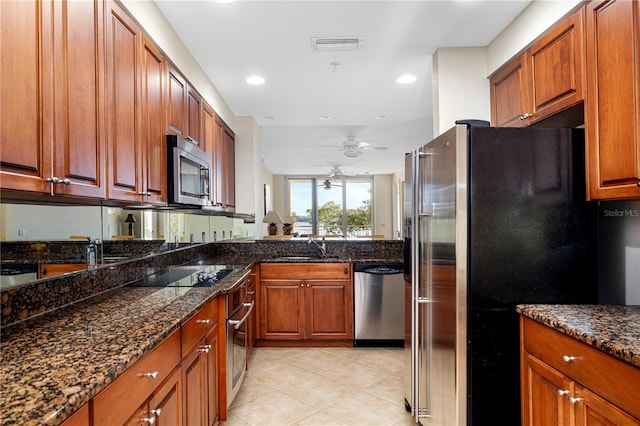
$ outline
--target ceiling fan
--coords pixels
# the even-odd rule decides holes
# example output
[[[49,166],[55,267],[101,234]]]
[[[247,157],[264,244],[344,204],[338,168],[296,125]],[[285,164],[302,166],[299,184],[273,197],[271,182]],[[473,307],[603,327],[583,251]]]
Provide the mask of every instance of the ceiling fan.
[[[387,150],[389,148],[385,146],[371,146],[369,143],[356,140],[354,136],[349,136],[343,143],[344,156],[347,158],[356,158],[361,155],[365,149],[383,150]]]
[[[356,140],[354,136],[348,136],[346,140],[344,140],[340,149],[344,151],[344,155],[346,158],[353,159],[358,157],[363,154],[365,149],[384,150],[389,148],[385,146],[371,146],[369,143]]]
[[[341,170],[339,166],[335,166],[330,172],[328,176],[321,185],[317,185],[322,187],[326,190],[330,190],[333,186],[339,187],[343,186],[340,184],[332,183],[332,179],[340,180],[344,177],[352,177],[356,175],[350,175],[346,174]]]

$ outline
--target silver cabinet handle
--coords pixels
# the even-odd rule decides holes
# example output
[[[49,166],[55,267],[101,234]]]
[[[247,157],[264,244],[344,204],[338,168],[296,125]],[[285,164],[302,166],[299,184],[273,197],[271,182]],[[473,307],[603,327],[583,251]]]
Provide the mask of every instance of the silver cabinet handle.
[[[571,362],[577,359],[573,356],[563,355],[562,357],[563,361],[567,362]]]
[[[61,179],[57,177],[53,176],[55,177],[47,178],[46,181],[55,184],[59,184],[70,185],[71,183],[70,179],[66,178],[65,179]]]
[[[417,299],[417,303],[422,304],[430,303],[434,301],[430,298],[426,297],[418,297]]]
[[[151,192],[147,191],[145,192],[139,192],[138,195],[143,196],[151,196]]]
[[[532,114],[528,113],[525,113],[525,114],[518,117],[520,121],[521,120],[524,120],[528,118],[532,117]]]
[[[158,371],[153,371],[155,372],[151,372],[143,373],[142,372],[141,377],[146,377],[150,378],[155,379],[158,377],[159,373]]]
[[[637,184],[637,188],[638,186],[640,189],[640,180]]]
[[[207,325],[211,323],[211,320],[209,319],[204,319],[200,320],[196,320],[196,323],[205,324]]]
[[[141,419],[142,421],[143,422],[150,425],[154,425],[156,420],[155,417],[146,417]]]
[[[557,389],[556,393],[561,396],[567,395],[569,392],[569,390],[567,390]]]
[[[569,402],[572,404],[574,404],[580,401],[582,401],[582,398],[576,397],[568,397]]]
[[[203,345],[200,349],[199,347],[199,351],[206,353],[208,353],[210,350],[212,346],[212,345],[207,344],[209,345]]]

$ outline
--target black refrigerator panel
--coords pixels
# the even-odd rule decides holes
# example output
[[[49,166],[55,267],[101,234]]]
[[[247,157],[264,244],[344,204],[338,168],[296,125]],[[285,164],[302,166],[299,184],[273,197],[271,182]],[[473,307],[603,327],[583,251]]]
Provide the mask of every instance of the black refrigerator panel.
[[[512,308],[521,303],[597,303],[597,205],[585,201],[584,176],[584,139],[582,130],[553,129],[472,128],[470,141],[469,240],[469,301],[471,309],[498,308]]]

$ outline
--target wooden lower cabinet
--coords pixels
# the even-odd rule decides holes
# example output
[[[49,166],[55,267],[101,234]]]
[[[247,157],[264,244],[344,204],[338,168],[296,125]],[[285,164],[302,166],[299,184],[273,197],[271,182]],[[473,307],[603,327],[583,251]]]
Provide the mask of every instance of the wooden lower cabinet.
[[[157,347],[130,368],[103,390],[91,401],[93,414],[93,426],[111,426],[131,423],[144,409],[152,395],[159,391],[164,383],[174,372],[180,361],[180,332],[176,331]]]
[[[587,345],[527,318],[521,317],[521,332],[522,340],[521,363],[522,422],[524,426],[563,425],[569,426],[598,425],[617,425],[621,426],[640,425],[640,407],[637,402],[637,397],[640,393],[640,369],[617,359]]]
[[[89,404],[87,403],[79,409],[70,417],[65,420],[61,425],[64,426],[89,426],[90,424]]]
[[[353,291],[351,265],[346,263],[318,264],[311,263],[307,264],[262,264],[260,268],[260,286],[261,326],[260,335],[261,339],[286,340],[346,340],[353,339]]]
[[[218,325],[224,320],[224,297],[217,297],[205,305],[168,338],[125,372],[86,405],[91,408],[94,426],[140,425],[195,426],[209,426],[217,424],[222,417],[221,410],[224,395],[219,390],[225,388],[220,371],[224,370],[224,338],[219,334],[225,330]],[[66,421],[76,420],[76,413]],[[78,425],[89,424],[87,412],[87,422]],[[68,426],[76,426],[75,422]]]

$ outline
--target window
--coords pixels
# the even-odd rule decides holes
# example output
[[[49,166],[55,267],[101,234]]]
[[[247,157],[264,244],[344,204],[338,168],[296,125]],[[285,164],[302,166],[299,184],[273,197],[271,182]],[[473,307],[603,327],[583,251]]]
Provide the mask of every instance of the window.
[[[294,227],[293,232],[299,235],[337,235],[351,237],[369,235],[373,234],[372,213],[372,178],[359,178],[325,179],[313,177],[287,177],[288,189],[287,210],[294,220]]]

